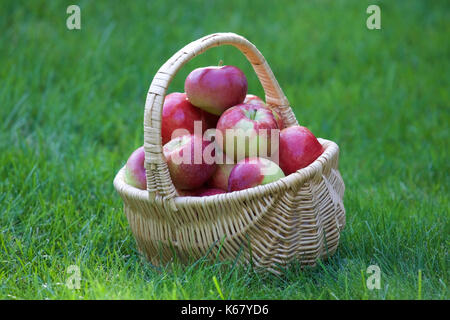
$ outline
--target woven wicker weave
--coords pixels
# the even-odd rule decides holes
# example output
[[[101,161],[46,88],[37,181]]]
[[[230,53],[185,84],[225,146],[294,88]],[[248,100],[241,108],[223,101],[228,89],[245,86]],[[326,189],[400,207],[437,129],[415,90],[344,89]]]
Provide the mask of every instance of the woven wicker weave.
[[[144,144],[147,175],[147,191],[134,188],[124,183],[124,168],[115,176],[114,185],[124,202],[124,210],[140,251],[154,264],[166,263],[176,256],[179,261],[200,258],[208,253],[222,260],[239,258],[241,262],[253,262],[255,266],[276,272],[292,260],[300,260],[303,265],[315,265],[317,260],[331,255],[337,249],[340,233],[345,224],[345,211],[343,203],[344,184],[338,170],[339,148],[333,141],[318,139],[326,151],[309,166],[275,182],[245,190],[206,197],[179,197],[172,182],[162,151],[161,138],[161,118],[163,102],[170,82],[180,68],[192,58],[212,47],[224,45],[232,45],[239,49],[251,63],[265,91],[266,103],[280,113],[286,127],[298,124],[287,100],[265,59],[255,46],[244,38],[232,33],[220,33],[209,35],[191,43],[180,50],[161,67],[153,79],[146,100],[144,120]]]

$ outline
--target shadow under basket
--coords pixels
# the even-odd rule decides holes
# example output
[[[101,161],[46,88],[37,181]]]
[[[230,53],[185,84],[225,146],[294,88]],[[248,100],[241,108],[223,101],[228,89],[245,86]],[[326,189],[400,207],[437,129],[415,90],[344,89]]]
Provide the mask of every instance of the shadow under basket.
[[[291,262],[298,261],[303,265],[315,265],[318,259],[326,258],[336,251],[341,231],[345,225],[345,210],[343,205],[344,183],[338,170],[339,148],[333,141],[318,139],[324,148],[323,154],[307,167],[269,184],[240,191],[204,197],[180,197],[174,187],[162,152],[161,137],[161,115],[163,102],[168,86],[179,69],[192,58],[212,47],[223,45],[232,45],[239,49],[251,63],[264,89],[267,104],[281,115],[286,127],[298,124],[290,106],[271,70],[261,53],[243,37],[232,33],[217,33],[202,38],[189,44],[180,50],[159,69],[152,82],[147,97],[144,116],[144,143],[147,178],[147,190],[141,190],[124,183],[124,166],[114,178],[114,185],[124,202],[124,210],[139,250],[152,264],[159,265],[175,260],[187,262],[207,256],[221,260],[236,260],[242,263],[253,263],[254,267],[278,273]]]

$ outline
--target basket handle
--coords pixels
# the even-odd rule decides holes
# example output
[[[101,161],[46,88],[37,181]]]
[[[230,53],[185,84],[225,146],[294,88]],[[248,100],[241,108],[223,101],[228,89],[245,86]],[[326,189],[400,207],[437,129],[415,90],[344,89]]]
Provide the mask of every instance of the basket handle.
[[[246,57],[253,67],[265,92],[265,97],[267,105],[279,112],[286,126],[291,126],[298,123],[288,101],[273,74],[264,57],[255,46],[243,37],[233,33],[216,33],[201,38],[187,45],[176,53],[165,63],[160,68],[153,79],[148,92],[145,106],[144,121],[144,137],[145,163],[147,175],[147,188],[150,199],[170,200],[178,194],[172,182],[163,153],[161,134],[161,123],[163,103],[169,84],[180,68],[194,57],[213,47],[224,45],[232,45],[241,51]],[[170,201],[171,207],[176,210],[174,201]]]

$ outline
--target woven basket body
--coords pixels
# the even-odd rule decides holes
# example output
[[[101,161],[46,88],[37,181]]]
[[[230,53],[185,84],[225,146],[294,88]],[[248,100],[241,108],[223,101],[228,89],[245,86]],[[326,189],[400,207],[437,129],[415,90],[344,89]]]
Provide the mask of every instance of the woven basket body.
[[[207,36],[191,43],[180,50],[160,68],[153,80],[148,93],[144,117],[144,143],[147,178],[147,190],[139,190],[124,183],[124,167],[119,171],[114,180],[114,185],[124,202],[124,210],[140,251],[154,264],[158,265],[172,260],[187,261],[208,255],[224,260],[252,261],[255,266],[278,272],[279,268],[296,259],[306,265],[315,265],[317,260],[331,255],[337,249],[340,233],[345,224],[345,211],[343,203],[344,184],[338,170],[339,148],[333,141],[318,139],[326,151],[309,166],[275,182],[245,190],[206,197],[179,197],[173,184],[162,152],[161,139],[161,115],[163,102],[168,86],[178,70],[190,59],[210,48],[221,45],[233,45],[245,55],[252,65],[264,89],[268,105],[280,113],[286,127],[298,124],[288,102],[263,56],[254,46],[243,37],[230,33],[220,33]]]

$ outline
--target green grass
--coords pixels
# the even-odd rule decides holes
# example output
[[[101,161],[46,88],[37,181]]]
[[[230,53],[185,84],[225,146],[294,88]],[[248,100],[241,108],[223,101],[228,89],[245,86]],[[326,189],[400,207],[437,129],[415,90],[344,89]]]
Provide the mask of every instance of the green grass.
[[[448,158],[450,111],[450,5],[447,1],[326,1],[266,2],[265,1],[193,1],[191,5],[176,1],[134,1],[124,4],[101,1],[77,1],[81,8],[82,26],[81,31],[68,31],[65,24],[67,3],[48,1],[1,1],[0,9],[0,296],[5,299],[154,299],[420,299],[449,299],[448,247],[449,243],[449,162]],[[243,35],[255,44],[265,56],[292,105],[300,123],[307,126],[318,136],[336,141],[341,149],[340,170],[346,184],[345,203],[348,221],[337,254],[315,268],[302,270],[294,266],[282,278],[226,263],[212,263],[202,260],[187,266],[173,264],[161,269],[153,268],[139,256],[118,195],[111,184],[114,176],[132,151],[143,143],[143,110],[147,89],[158,68],[183,45],[204,35],[220,31],[232,31]],[[171,91],[181,91],[187,72],[198,66],[216,64],[219,60],[239,66],[248,75],[250,92],[262,95],[262,90],[249,64],[236,49],[223,47],[211,50],[186,65],[171,85]],[[373,2],[381,6],[382,30],[369,31],[365,26],[367,6]],[[381,271],[381,290],[367,290],[367,266],[377,264]],[[80,290],[70,290],[65,285],[70,264],[79,266],[82,278]]]

